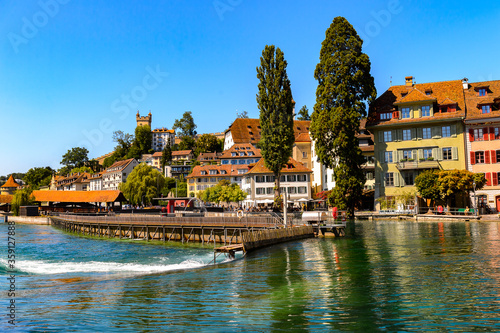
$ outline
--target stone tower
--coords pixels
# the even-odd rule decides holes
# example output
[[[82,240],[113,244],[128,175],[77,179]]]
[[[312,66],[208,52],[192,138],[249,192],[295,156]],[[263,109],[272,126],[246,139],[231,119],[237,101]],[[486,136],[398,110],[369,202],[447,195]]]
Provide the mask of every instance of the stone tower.
[[[136,117],[137,125],[137,127],[146,125],[150,127],[151,128],[152,119],[152,115],[151,112],[146,116],[141,117],[138,110]]]

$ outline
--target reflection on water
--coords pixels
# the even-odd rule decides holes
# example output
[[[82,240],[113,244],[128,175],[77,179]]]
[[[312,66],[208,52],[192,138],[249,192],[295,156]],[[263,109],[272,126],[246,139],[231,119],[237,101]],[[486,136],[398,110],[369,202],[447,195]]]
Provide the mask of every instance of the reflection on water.
[[[212,255],[210,250],[169,248],[139,244],[78,239],[47,227],[41,228],[19,227],[20,245],[24,252],[22,260],[49,263],[55,272],[30,273],[30,266],[19,275],[19,324],[26,329],[64,331],[159,331],[277,331],[286,330],[323,331],[358,331],[365,332],[388,331],[499,331],[500,227],[498,223],[425,223],[384,221],[380,222],[358,222],[351,227],[351,237],[339,239],[314,239],[278,245],[249,254],[245,258],[222,264],[189,269],[155,270],[158,266],[174,267],[188,261],[208,263]],[[111,271],[94,269],[95,259],[89,253],[108,253],[98,259],[114,267]],[[69,268],[71,263],[79,263],[88,270],[56,270],[57,266]],[[40,239],[42,243],[30,242],[30,239]],[[1,322],[0,330],[4,330],[6,322]],[[130,267],[142,268],[134,272]]]

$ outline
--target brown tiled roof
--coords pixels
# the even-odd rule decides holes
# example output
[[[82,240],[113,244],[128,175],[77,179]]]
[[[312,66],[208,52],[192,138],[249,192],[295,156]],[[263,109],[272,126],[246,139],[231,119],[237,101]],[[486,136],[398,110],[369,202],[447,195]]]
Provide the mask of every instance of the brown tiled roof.
[[[172,151],[172,156],[177,156],[188,155],[192,153],[192,150],[183,150],[181,151]]]
[[[0,204],[10,204],[12,202],[13,196],[14,195],[0,195]]]
[[[234,176],[243,175],[238,173],[238,170],[243,169],[248,170],[248,165],[205,165],[203,166],[199,165],[194,167],[192,172],[186,178],[211,177],[217,177]],[[210,170],[216,170],[217,173],[214,175],[210,175]],[[206,175],[202,174],[202,170],[206,172]],[[221,171],[225,171],[225,173],[221,173]]]
[[[466,120],[486,118],[499,117],[500,116],[499,105],[494,103],[500,98],[500,80],[496,80],[494,81],[490,81],[471,83],[469,85],[469,89],[465,90],[465,97],[467,105],[467,115]],[[486,104],[493,104],[490,113],[484,114],[482,112],[481,106]],[[478,93],[479,88],[487,88],[487,92],[486,96],[479,96]]]
[[[220,158],[231,158],[235,159],[240,158],[257,157],[258,158],[262,157],[261,152],[262,151],[249,143],[237,143],[239,144],[235,144],[230,148],[224,151],[223,152],[220,156]],[[245,155],[240,157],[238,152],[245,152]],[[255,155],[250,156],[246,153],[250,151]],[[232,156],[232,152],[237,153],[237,156]]]
[[[162,152],[155,152],[152,156],[153,158],[158,157],[162,157]]]
[[[134,159],[135,158],[132,158],[130,159],[119,161],[116,162],[103,172],[106,173],[115,172],[118,170],[122,170],[126,168]]]
[[[222,154],[221,153],[213,152],[209,152],[205,153],[200,153],[197,158],[198,161],[211,161],[219,159],[219,158]]]
[[[404,98],[409,96],[413,91],[411,102],[424,102],[432,100],[435,108],[434,119],[441,119],[465,117],[465,108],[464,92],[461,79],[460,80],[447,81],[419,84],[415,84],[412,86],[400,85],[391,87],[375,100],[370,107],[367,123],[367,126],[382,125],[390,125],[402,123],[412,123],[422,121],[423,119],[428,120],[428,118],[395,119],[379,121],[379,113],[388,112],[395,110],[397,105],[402,102]],[[437,101],[444,101],[447,99],[457,102],[457,108],[456,112],[440,113]],[[430,96],[421,93],[423,90],[432,91]],[[401,93],[407,93],[406,97]],[[411,100],[409,98],[404,101]]]
[[[301,163],[291,158],[290,157],[288,164],[282,168],[281,173],[311,173],[312,171],[311,169],[307,168]],[[250,170],[247,174],[266,174],[273,173],[269,169],[265,167],[264,159],[260,159]]]
[[[16,183],[13,177],[13,175],[10,175],[10,176],[4,185],[0,186],[6,188],[16,188],[20,186],[20,185]]]
[[[84,182],[90,177],[90,174],[86,172],[82,172],[84,173],[74,173],[69,175],[65,177],[60,178],[56,181],[58,186],[65,185],[73,183],[77,183]]]
[[[424,94],[424,93],[417,88],[414,88],[406,94],[404,92],[402,98],[395,103],[399,104],[415,102],[430,101],[436,101],[436,98],[434,98],[429,95]]]
[[[74,203],[99,202],[109,202],[126,201],[126,200],[121,191],[115,190],[87,191],[37,191],[32,191],[36,202],[51,202]]]
[[[231,130],[232,137],[234,143],[249,143],[256,144],[260,141],[261,135],[260,120],[252,118],[237,118],[229,128],[226,132]],[[294,130],[296,141],[298,136],[303,133],[308,133],[309,131],[310,121],[294,120]]]

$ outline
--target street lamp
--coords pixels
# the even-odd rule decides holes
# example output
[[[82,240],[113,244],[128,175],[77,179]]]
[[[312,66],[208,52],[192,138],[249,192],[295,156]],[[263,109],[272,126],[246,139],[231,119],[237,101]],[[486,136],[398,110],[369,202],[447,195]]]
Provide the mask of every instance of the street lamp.
[[[479,215],[478,214],[477,199],[477,198],[475,190],[476,192],[476,185],[475,180],[473,180],[473,184],[474,198],[474,203],[475,207],[474,212],[475,210],[475,216]]]

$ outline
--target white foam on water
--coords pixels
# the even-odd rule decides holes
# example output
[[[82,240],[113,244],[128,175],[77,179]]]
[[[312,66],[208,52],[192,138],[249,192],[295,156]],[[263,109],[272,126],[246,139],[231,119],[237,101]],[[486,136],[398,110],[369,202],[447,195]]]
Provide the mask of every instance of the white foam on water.
[[[130,263],[102,262],[97,261],[85,262],[49,262],[41,260],[23,260],[16,262],[16,268],[20,271],[33,274],[57,274],[82,272],[113,273],[129,272],[142,273],[155,273],[186,269],[191,269],[206,266],[206,264],[202,262],[194,260],[187,260],[177,264],[162,265]],[[7,261],[0,259],[1,265],[6,265]]]

